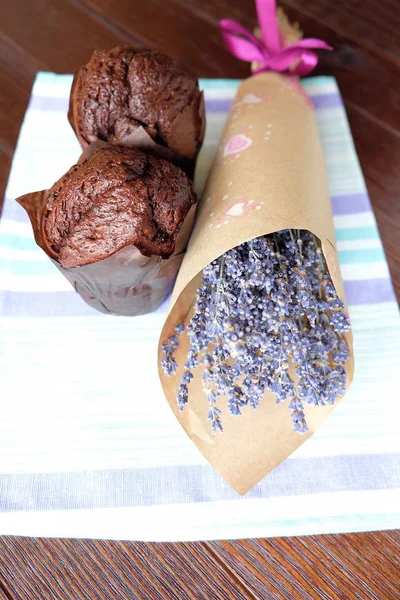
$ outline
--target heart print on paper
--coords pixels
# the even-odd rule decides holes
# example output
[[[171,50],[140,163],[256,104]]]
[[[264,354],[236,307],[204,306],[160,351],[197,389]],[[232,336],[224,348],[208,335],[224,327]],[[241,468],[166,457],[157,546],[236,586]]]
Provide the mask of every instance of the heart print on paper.
[[[246,149],[252,145],[252,139],[247,136],[243,134],[236,134],[227,141],[224,148],[223,155],[224,157],[236,154]]]

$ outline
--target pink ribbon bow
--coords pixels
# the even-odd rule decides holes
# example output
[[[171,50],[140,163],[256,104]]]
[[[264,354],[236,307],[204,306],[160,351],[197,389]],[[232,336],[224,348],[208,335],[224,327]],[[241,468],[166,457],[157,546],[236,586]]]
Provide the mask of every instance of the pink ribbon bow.
[[[271,71],[300,76],[310,73],[317,66],[318,56],[310,49],[318,49],[333,50],[333,48],[321,40],[313,38],[306,38],[285,47],[283,45],[276,16],[276,0],[255,0],[259,25],[261,32],[261,39],[259,39],[244,27],[234,20],[224,19],[219,22],[222,36],[227,49],[235,56],[244,61],[260,63],[261,66],[254,71],[254,74],[265,71]]]

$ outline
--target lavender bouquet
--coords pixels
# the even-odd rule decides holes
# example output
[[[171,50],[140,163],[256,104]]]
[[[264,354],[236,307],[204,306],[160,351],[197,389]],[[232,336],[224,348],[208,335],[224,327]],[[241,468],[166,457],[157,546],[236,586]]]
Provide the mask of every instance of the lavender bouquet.
[[[206,399],[209,405],[208,415],[213,433],[224,431],[218,401],[225,396],[230,415],[239,416],[246,405],[256,410],[266,391],[272,392],[277,403],[288,401],[294,432],[303,433],[308,430],[304,409],[305,403],[317,406],[333,405],[336,399],[344,394],[346,383],[345,363],[349,358],[349,349],[343,336],[349,329],[350,323],[330,277],[320,246],[314,235],[306,231],[283,230],[272,235],[263,236],[234,248],[215,260],[203,270],[201,287],[197,291],[193,314],[186,328],[190,346],[178,389],[177,400],[179,409],[183,410],[188,403],[190,383],[193,379],[193,372],[200,364],[204,365],[202,380]],[[175,375],[178,366],[174,356],[179,344],[179,338],[185,331],[184,324],[177,324],[175,331],[162,346],[162,369],[167,376]]]
[[[306,441],[321,425],[351,383],[353,372],[352,338],[337,254],[330,197],[322,149],[312,104],[296,76],[312,63],[309,49],[305,59],[302,53],[307,44],[315,44],[317,40],[306,40],[280,50],[283,37],[275,36],[274,50],[268,49],[265,36],[260,40],[228,20],[224,25],[231,50],[233,31],[248,39],[241,49],[253,47],[251,60],[257,62],[257,72],[240,85],[230,111],[197,213],[194,228],[175,285],[169,312],[159,340],[159,375],[167,399],[176,417],[191,439],[217,471],[240,493],[244,493]],[[268,28],[274,16],[268,15]]]

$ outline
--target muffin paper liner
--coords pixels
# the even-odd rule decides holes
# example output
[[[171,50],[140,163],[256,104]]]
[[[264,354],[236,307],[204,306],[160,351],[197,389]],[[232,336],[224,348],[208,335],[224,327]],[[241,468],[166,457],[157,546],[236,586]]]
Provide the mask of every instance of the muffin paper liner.
[[[270,72],[252,76],[240,85],[228,118],[203,196],[198,206],[195,224],[174,288],[170,308],[159,341],[159,374],[166,397],[176,417],[188,435],[207,459],[226,481],[240,493],[245,493],[309,438],[319,427],[332,410],[333,406],[317,407],[306,405],[305,410],[309,431],[301,436],[292,430],[289,412],[276,404],[272,393],[266,393],[256,410],[246,406],[240,418],[231,415],[221,403],[224,430],[222,434],[212,434],[207,414],[209,409],[201,381],[203,368],[199,365],[190,384],[188,405],[180,413],[176,398],[189,343],[186,332],[180,338],[180,345],[175,354],[178,370],[175,376],[167,377],[161,369],[162,344],[174,331],[175,324],[188,322],[191,316],[197,290],[201,282],[203,268],[228,250],[254,238],[288,228],[307,230],[319,238],[328,268],[340,300],[345,300],[336,247],[330,197],[322,149],[311,102],[295,77]],[[354,368],[353,361],[352,333],[345,334],[351,357],[346,365],[347,385],[351,383]]]
[[[44,190],[27,194],[16,199],[28,213],[33,229],[36,243],[40,246],[87,304],[102,312],[118,315],[134,316],[151,312],[157,309],[160,305],[171,293],[176,276],[182,261],[193,223],[196,205],[192,206],[187,215],[177,238],[174,255],[167,259],[156,256],[146,257],[133,245],[126,246],[105,259],[83,266],[72,268],[65,268],[51,255],[42,230],[42,216],[48,191]],[[169,150],[155,144],[142,127],[135,131],[135,139],[130,141],[134,147],[148,152],[159,158],[168,159]],[[110,146],[104,142],[96,142],[85,149],[78,162],[84,161],[100,148]]]

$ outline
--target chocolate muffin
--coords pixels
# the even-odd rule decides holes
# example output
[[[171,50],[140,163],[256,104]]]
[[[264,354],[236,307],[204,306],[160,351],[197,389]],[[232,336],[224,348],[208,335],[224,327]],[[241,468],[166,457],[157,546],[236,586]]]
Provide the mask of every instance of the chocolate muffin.
[[[128,245],[133,245],[145,256],[156,256],[167,258],[174,253],[176,239],[185,218],[191,207],[196,201],[192,183],[179,168],[163,160],[157,159],[136,149],[116,147],[107,147],[97,151],[88,159],[74,166],[48,191],[41,220],[42,233],[47,253],[58,261],[62,267],[77,267],[103,260]]]
[[[146,49],[138,49],[126,47],[117,47],[108,51],[95,50],[89,62],[79,70],[75,76],[71,93],[68,117],[82,147],[100,139],[117,145],[125,143],[127,138],[138,126],[142,126],[156,143],[166,147],[181,157],[191,160],[195,158],[201,146],[204,135],[205,122],[203,98],[199,88],[197,79],[181,69],[173,59],[163,54]]]

